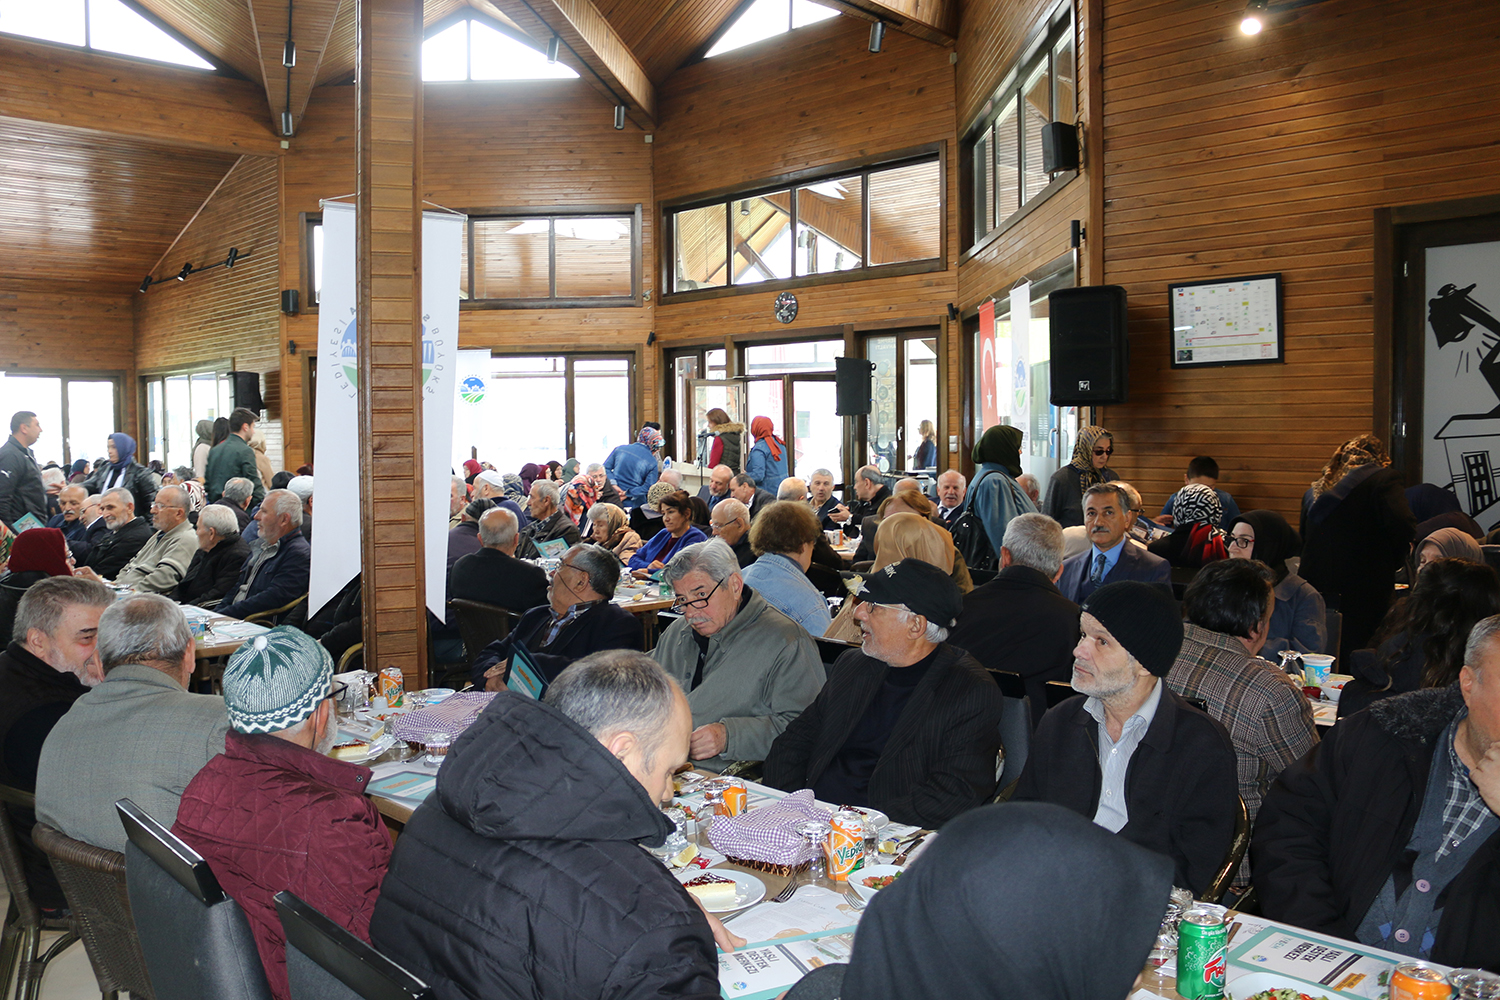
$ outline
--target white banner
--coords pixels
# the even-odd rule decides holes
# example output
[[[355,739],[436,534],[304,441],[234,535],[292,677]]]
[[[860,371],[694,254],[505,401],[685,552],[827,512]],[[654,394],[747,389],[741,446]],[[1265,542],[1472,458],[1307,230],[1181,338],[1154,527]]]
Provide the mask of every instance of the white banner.
[[[492,383],[492,355],[489,349],[456,351],[456,400],[454,408],[452,454],[455,471],[462,475],[462,463],[472,458],[472,449],[478,447],[483,455],[490,451],[485,447],[491,434],[495,434],[503,424],[504,414],[497,404],[498,396]]]
[[[1008,400],[1011,416],[1010,423],[1023,431],[1021,455],[1028,455],[1031,435],[1030,366],[1030,282],[1024,282],[1009,290],[1010,307],[1012,392]]]
[[[456,467],[452,463],[455,397],[458,383],[456,361],[459,321],[460,251],[465,217],[447,212],[424,212],[422,242],[423,364],[423,492],[426,606],[440,620],[445,618],[447,541],[451,476]]]

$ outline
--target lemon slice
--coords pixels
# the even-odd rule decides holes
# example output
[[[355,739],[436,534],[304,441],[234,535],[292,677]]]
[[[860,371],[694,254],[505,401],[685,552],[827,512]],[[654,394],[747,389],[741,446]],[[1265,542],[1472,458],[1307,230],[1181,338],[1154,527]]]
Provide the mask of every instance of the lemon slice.
[[[682,867],[686,865],[699,855],[699,848],[690,841],[684,849],[671,859],[671,862],[674,867]]]

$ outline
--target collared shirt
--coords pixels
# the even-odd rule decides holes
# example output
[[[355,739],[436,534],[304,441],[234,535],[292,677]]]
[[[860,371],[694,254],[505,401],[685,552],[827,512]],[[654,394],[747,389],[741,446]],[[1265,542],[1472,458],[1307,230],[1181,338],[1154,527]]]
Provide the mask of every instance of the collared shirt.
[[[1099,740],[1099,761],[1103,776],[1098,804],[1093,820],[1095,824],[1117,834],[1128,822],[1125,781],[1130,760],[1153,720],[1160,701],[1163,682],[1158,678],[1146,700],[1125,722],[1118,742],[1109,736],[1103,702],[1092,696],[1087,698],[1084,708],[1097,721]]]
[[[1470,776],[1469,768],[1461,761],[1456,749],[1456,739],[1459,722],[1468,716],[1468,708],[1462,708],[1451,725],[1449,738],[1445,740],[1449,760],[1448,777],[1442,815],[1444,834],[1443,841],[1435,856],[1440,859],[1461,845],[1465,839],[1481,826],[1491,812]]]
[[[239,589],[231,600],[221,602],[224,606],[238,603],[247,599],[257,576],[263,565],[267,562],[279,551],[280,539],[275,542],[261,545],[250,558],[249,563],[250,571],[245,577],[245,582]]]
[[[1089,579],[1093,578],[1098,556],[1102,554],[1105,559],[1103,570],[1099,575],[1101,581],[1113,570],[1124,550],[1126,537],[1122,537],[1115,546],[1108,550],[1101,550],[1095,545],[1091,544],[1088,569],[1086,575]]]
[[[543,647],[550,646],[556,639],[561,629],[590,609],[596,606],[608,602],[602,601],[582,602],[573,604],[560,616],[554,610]]]

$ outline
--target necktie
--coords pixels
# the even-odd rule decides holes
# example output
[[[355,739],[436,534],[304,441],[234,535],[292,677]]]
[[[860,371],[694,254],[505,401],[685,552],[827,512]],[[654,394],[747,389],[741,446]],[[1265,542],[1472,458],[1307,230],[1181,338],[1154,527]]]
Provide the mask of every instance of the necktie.
[[[1104,576],[1106,560],[1106,556],[1102,553],[1097,553],[1092,573],[1090,579],[1091,583],[1097,585],[1101,583]]]

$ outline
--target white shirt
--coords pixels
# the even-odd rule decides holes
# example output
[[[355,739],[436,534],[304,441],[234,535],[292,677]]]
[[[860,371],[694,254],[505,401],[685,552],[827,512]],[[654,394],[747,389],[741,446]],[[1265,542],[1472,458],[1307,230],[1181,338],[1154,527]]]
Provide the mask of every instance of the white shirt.
[[[1131,758],[1154,718],[1161,697],[1162,681],[1159,677],[1147,698],[1125,722],[1118,742],[1109,736],[1103,703],[1095,697],[1087,697],[1084,708],[1097,721],[1099,738],[1099,760],[1102,773],[1100,796],[1092,822],[1116,834],[1129,822],[1125,796],[1125,778]]]

